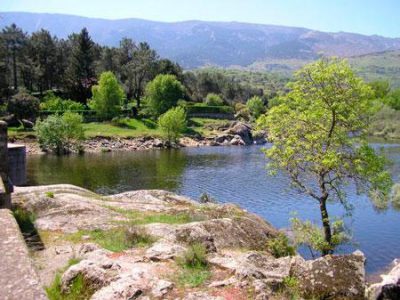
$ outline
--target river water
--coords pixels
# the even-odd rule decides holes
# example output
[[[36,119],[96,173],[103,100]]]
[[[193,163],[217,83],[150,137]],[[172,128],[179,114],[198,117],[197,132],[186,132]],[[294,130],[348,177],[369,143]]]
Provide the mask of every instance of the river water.
[[[118,152],[78,155],[59,157],[50,155],[42,156],[29,156],[27,162],[28,184],[33,185],[69,183],[89,189],[102,194],[109,194],[138,189],[165,189],[197,199],[204,191],[222,203],[233,202],[250,211],[260,215],[279,228],[286,228],[290,226],[289,220],[295,211],[300,218],[305,218],[319,222],[320,216],[317,202],[306,196],[298,194],[290,189],[288,180],[282,173],[270,178],[265,168],[266,162],[261,146],[249,147],[218,147],[186,148],[178,150],[145,151],[141,152]],[[348,252],[360,248],[367,257],[366,269],[369,274],[373,274],[385,268],[395,258],[400,258],[400,213],[390,209],[384,212],[379,212],[374,209],[366,196],[356,194],[348,190],[348,200],[354,207],[351,216],[345,216],[346,223],[352,228],[353,244],[341,247],[340,252]],[[390,168],[395,182],[400,182],[400,144],[374,144],[375,147],[381,148],[385,155],[393,162]],[[338,204],[329,204],[328,209],[331,216],[343,217],[346,213]],[[307,251],[301,254],[307,255]]]

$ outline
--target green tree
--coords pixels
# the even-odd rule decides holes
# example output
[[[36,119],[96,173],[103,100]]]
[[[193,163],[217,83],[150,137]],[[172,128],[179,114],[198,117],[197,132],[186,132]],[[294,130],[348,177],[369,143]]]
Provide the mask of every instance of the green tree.
[[[162,114],[172,107],[177,105],[178,100],[182,99],[184,96],[184,88],[182,84],[177,80],[175,76],[171,75],[157,75],[153,81],[149,82],[146,87],[146,91],[145,95],[148,102],[149,109],[154,116],[158,116]]]
[[[31,39],[32,51],[31,55],[35,66],[35,72],[36,74],[38,87],[40,92],[51,89],[53,86],[53,78],[55,71],[55,66],[57,62],[56,58],[56,46],[54,40],[50,34],[47,30],[43,29],[39,31],[32,34]]]
[[[256,96],[254,96],[248,100],[246,104],[246,106],[248,109],[251,115],[254,119],[257,119],[261,114],[265,112],[265,106],[263,101],[260,97]]]
[[[224,104],[223,100],[220,95],[212,93],[208,94],[205,100],[205,103],[210,106],[222,106]]]
[[[12,97],[8,103],[7,109],[9,113],[14,114],[17,119],[20,123],[24,125],[23,119],[28,119],[34,121],[37,116],[39,112],[39,100],[35,97],[31,95],[25,90],[20,90],[17,94]]]
[[[11,71],[13,80],[13,86],[14,90],[18,90],[18,64],[21,59],[22,55],[22,50],[26,43],[26,35],[21,28],[17,27],[15,23],[10,26],[8,26],[3,29],[1,35],[3,41],[4,41],[7,55],[6,64],[11,67]]]
[[[106,119],[110,119],[116,116],[120,113],[124,97],[124,92],[117,79],[113,73],[109,71],[102,73],[100,77],[99,84],[92,87],[92,91],[93,97],[89,104],[90,107],[97,112],[98,116]]]
[[[392,108],[396,110],[400,110],[400,88],[389,93],[384,100],[384,102]]]
[[[266,154],[270,161],[268,166],[272,173],[282,170],[288,174],[294,187],[299,191],[308,195],[315,199],[319,206],[324,233],[324,238],[330,249],[324,248],[322,254],[325,255],[332,252],[333,247],[331,223],[327,208],[327,201],[338,201],[348,207],[344,187],[351,182],[355,183],[358,191],[368,193],[372,200],[377,199],[386,199],[391,188],[391,179],[389,173],[384,170],[385,164],[385,159],[374,152],[367,142],[367,131],[370,117],[374,112],[373,100],[371,88],[355,75],[347,63],[336,59],[330,60],[320,60],[306,66],[295,74],[295,81],[289,85],[290,92],[281,98],[278,106],[272,107],[267,116],[261,118],[258,124],[266,129],[273,144],[271,148],[266,150]]]
[[[95,71],[94,64],[96,56],[95,49],[95,45],[90,36],[86,28],[83,28],[79,34],[74,34],[69,37],[71,45],[71,55],[67,71],[67,76],[68,78],[70,91],[73,98],[85,104],[90,97],[90,90],[92,85],[95,80]]]
[[[82,151],[81,144],[84,139],[84,129],[82,125],[82,117],[78,114],[71,112],[67,112],[62,115],[52,115],[43,121],[38,121],[35,126],[35,128],[39,143],[42,149],[53,152],[57,154],[65,154],[74,151]]]
[[[169,110],[158,118],[158,124],[164,135],[167,141],[172,142],[177,142],[180,136],[186,129],[187,124],[186,121],[186,115],[185,110],[181,107],[176,107]]]

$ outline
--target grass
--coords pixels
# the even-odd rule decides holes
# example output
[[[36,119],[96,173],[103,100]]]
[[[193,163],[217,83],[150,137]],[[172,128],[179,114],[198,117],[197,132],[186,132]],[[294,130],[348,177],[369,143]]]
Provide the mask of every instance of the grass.
[[[136,247],[145,247],[150,245],[155,242],[155,238],[152,236],[146,233],[144,229],[135,227],[126,228],[121,227],[108,230],[102,230],[98,229],[90,231],[79,231],[66,237],[69,240],[73,242],[78,242],[82,241],[82,236],[89,236],[90,241],[94,242],[103,248],[115,252],[119,252]]]
[[[124,118],[117,121],[109,122],[97,122],[83,123],[86,138],[105,137],[134,138],[147,136],[156,137],[162,137],[162,133],[160,129],[158,129],[156,122],[149,119],[130,119]],[[193,136],[198,135],[207,136],[213,133],[209,127],[223,125],[229,120],[218,120],[202,118],[193,118],[188,121],[188,128],[184,135]],[[36,138],[35,130],[26,130],[21,127],[10,127],[8,131],[11,138],[19,139],[30,138]]]
[[[202,220],[203,219],[193,216],[186,212],[182,212],[173,214],[157,213],[146,213],[134,210],[128,210],[115,207],[111,206],[104,206],[107,208],[114,211],[124,215],[129,221],[119,221],[119,223],[126,223],[134,225],[144,225],[153,223],[176,224],[184,224],[188,223]]]
[[[54,196],[54,192],[49,191],[45,193],[45,196],[49,198],[54,198],[55,194]]]
[[[211,274],[209,270],[209,265],[206,256],[206,248],[201,244],[192,244],[181,257],[176,258],[176,263],[182,268],[177,278],[177,282],[180,286],[184,286],[195,287],[202,285],[206,280],[210,278]]]
[[[24,233],[32,233],[36,231],[34,224],[36,218],[35,214],[21,208],[16,208],[13,212],[13,214],[23,234]]]
[[[63,293],[61,289],[61,283],[62,273],[70,267],[80,262],[80,260],[75,258],[71,258],[63,269],[58,271],[51,285],[45,288],[47,295],[50,300],[83,300],[90,299],[94,292],[85,282],[84,277],[80,274],[73,280],[72,284],[68,293]]]

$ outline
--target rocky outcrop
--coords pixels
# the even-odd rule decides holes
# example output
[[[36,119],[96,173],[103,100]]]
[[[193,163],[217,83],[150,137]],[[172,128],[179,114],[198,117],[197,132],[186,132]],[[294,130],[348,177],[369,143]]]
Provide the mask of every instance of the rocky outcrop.
[[[360,253],[342,256],[333,255],[306,262],[301,256],[275,258],[265,249],[268,240],[277,236],[278,231],[260,217],[245,211],[234,205],[202,204],[166,191],[156,190],[133,191],[105,197],[71,185],[56,185],[37,187],[17,187],[15,193],[15,205],[36,215],[35,226],[43,236],[44,250],[34,256],[42,279],[65,265],[70,258],[78,259],[78,263],[64,270],[61,279],[61,287],[64,292],[69,292],[76,278],[80,278],[92,293],[92,299],[290,299],[291,294],[285,292],[287,279],[295,280],[298,294],[306,298],[353,299],[362,299],[364,292],[364,256]],[[182,286],[180,276],[191,276],[183,273],[178,257],[182,257],[193,244],[203,244],[206,250],[205,258],[209,265],[207,279],[198,286],[190,287]],[[153,239],[144,246],[131,246],[123,251],[113,252],[103,249],[90,233],[98,233],[100,229],[113,234],[113,230],[123,228],[129,234],[140,229]]]
[[[251,126],[241,122],[233,122],[230,128],[225,131],[226,135],[227,134],[233,135],[236,140],[240,139],[245,145],[249,145],[253,144],[253,139],[251,129],[252,131]]]
[[[397,259],[392,262],[393,268],[386,274],[381,275],[382,280],[381,282],[370,285],[367,290],[366,295],[369,300],[389,300],[400,299],[400,260]]]

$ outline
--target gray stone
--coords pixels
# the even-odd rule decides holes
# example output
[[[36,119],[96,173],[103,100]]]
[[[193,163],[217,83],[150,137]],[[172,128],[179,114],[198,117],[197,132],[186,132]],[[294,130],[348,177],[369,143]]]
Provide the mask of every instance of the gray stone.
[[[384,300],[400,299],[400,259],[395,259],[392,264],[393,264],[393,268],[386,274],[381,274],[382,281],[378,283],[373,284],[367,288],[366,294],[368,299],[371,300],[379,299]]]

